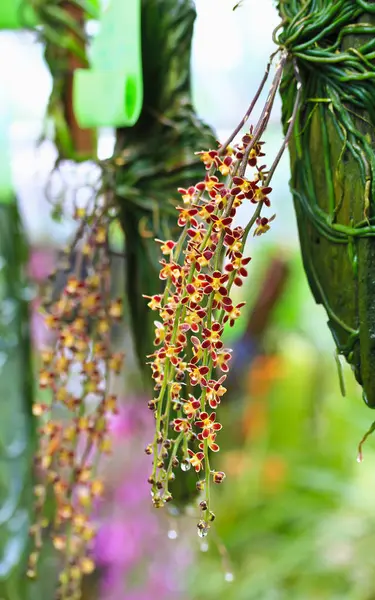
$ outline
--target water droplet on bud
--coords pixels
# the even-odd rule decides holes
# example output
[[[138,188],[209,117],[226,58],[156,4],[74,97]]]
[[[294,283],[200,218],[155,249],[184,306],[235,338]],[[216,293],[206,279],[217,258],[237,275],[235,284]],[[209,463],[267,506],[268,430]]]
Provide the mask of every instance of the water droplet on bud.
[[[210,526],[206,521],[202,520],[200,520],[197,525],[198,535],[201,538],[207,537]]]
[[[361,453],[359,453],[357,457],[357,461],[358,463],[362,463],[363,458]]]
[[[224,578],[226,582],[233,582],[234,580],[234,574],[231,572],[226,572]]]
[[[181,470],[186,472],[186,471],[190,470],[191,466],[191,464],[189,460],[188,459],[184,459],[181,463],[180,468],[181,466]]]
[[[207,536],[208,534],[208,529],[204,528],[205,529],[198,529],[198,536],[201,538],[203,538]]]

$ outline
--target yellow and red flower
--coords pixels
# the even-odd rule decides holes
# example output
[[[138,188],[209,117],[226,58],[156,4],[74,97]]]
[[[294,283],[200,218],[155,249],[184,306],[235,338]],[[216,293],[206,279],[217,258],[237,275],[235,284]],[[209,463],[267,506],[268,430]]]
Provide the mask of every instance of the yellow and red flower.
[[[205,365],[201,366],[197,366],[191,362],[188,367],[188,371],[190,375],[190,382],[193,387],[199,384],[204,386],[206,385],[206,381],[205,377],[210,371],[209,367]]]
[[[210,328],[202,328],[202,336],[204,339],[202,343],[202,348],[206,350],[207,349],[211,350],[218,349],[222,348],[223,344],[221,337],[223,331],[223,327],[219,322],[215,321]]]
[[[197,192],[194,186],[190,186],[188,189],[182,188],[178,188],[178,192],[182,195],[183,204],[188,205],[192,204],[195,199]]]
[[[226,373],[230,370],[228,364],[232,357],[231,350],[221,348],[214,351],[211,356],[212,356],[214,367],[219,367],[222,372]]]
[[[188,419],[192,419],[197,413],[200,407],[200,401],[195,398],[194,396],[190,395],[189,396],[189,400],[184,402],[183,407],[183,411],[187,417]]]
[[[197,227],[198,223],[195,217],[198,213],[198,209],[193,207],[193,208],[176,207],[179,212],[179,216],[177,222],[180,227],[184,227],[188,222],[192,227]]]
[[[253,198],[252,196],[251,200],[253,203],[257,203],[261,202],[264,203],[268,208],[271,204],[270,200],[268,196],[268,195],[272,190],[272,188],[268,186],[265,186],[260,188],[256,187],[254,191]]]
[[[201,412],[197,421],[195,421],[195,426],[202,429],[202,433],[203,439],[207,439],[210,434],[218,431],[222,429],[222,425],[215,421],[216,417],[216,413],[214,412],[210,415],[206,412]]]
[[[205,445],[205,439],[207,442],[207,444],[210,450],[214,452],[218,452],[220,449],[219,445],[216,442],[216,433],[210,433],[207,438],[204,438],[202,433],[198,434],[198,440],[200,440],[199,448],[204,451]]]
[[[204,453],[202,452],[195,453],[190,449],[188,449],[189,459],[190,462],[193,467],[197,473],[200,471],[203,465],[204,457]]]
[[[212,409],[216,409],[221,400],[221,398],[226,392],[226,388],[221,385],[225,381],[226,377],[224,374],[218,381],[212,380],[208,380],[206,388],[206,398],[209,404]]]
[[[194,153],[199,156],[201,161],[203,162],[205,167],[207,170],[211,168],[215,162],[215,160],[218,155],[218,151],[216,150],[211,150],[207,151],[201,151]]]
[[[269,219],[265,217],[258,217],[256,220],[256,227],[254,231],[254,236],[259,236],[269,231],[270,227],[270,223],[275,219],[276,215],[271,216]]]
[[[223,323],[226,323],[228,320],[231,328],[233,326],[235,322],[241,315],[241,311],[240,309],[246,304],[245,302],[241,302],[235,306],[225,307],[223,308],[226,312],[223,319]]]
[[[175,431],[178,432],[185,432],[185,433],[191,430],[191,425],[187,419],[177,418],[173,420],[173,426]]]

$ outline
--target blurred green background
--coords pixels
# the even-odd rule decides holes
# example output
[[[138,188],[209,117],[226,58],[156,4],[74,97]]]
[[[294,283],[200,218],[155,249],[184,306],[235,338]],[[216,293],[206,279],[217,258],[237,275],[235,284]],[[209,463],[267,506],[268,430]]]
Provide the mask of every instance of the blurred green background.
[[[343,366],[346,396],[341,395],[333,345],[323,309],[315,305],[303,273],[291,196],[288,189],[288,160],[285,155],[274,179],[273,207],[278,216],[269,235],[249,240],[248,254],[252,256],[248,283],[237,292],[238,298],[249,301],[244,316],[226,341],[238,351],[235,381],[221,407],[224,428],[220,436],[221,453],[214,460],[228,474],[224,484],[213,491],[216,519],[212,534],[203,542],[188,532],[195,529],[196,513],[182,517],[162,516],[158,526],[166,574],[177,569],[175,547],[179,547],[178,587],[166,577],[142,596],[130,582],[150,578],[156,569],[152,555],[136,554],[137,524],[149,510],[147,501],[132,511],[120,547],[133,544],[132,562],[125,558],[119,564],[125,575],[115,582],[105,580],[105,570],[99,574],[105,581],[102,587],[90,588],[86,598],[98,597],[116,600],[164,600],[180,598],[186,600],[370,600],[375,599],[375,501],[375,440],[369,439],[365,447],[363,464],[356,461],[358,443],[374,418],[361,399],[361,394],[347,365]],[[233,13],[231,0],[199,0],[192,65],[195,102],[200,115],[217,130],[218,139],[224,139],[245,111],[263,73],[272,46],[271,33],[279,19],[271,0],[249,0]],[[12,54],[12,62],[0,61],[1,82],[0,111],[9,123],[13,178],[32,252],[48,258],[69,238],[73,224],[52,222],[43,190],[56,154],[49,142],[36,149],[50,86],[49,76],[42,59],[42,49],[29,34],[0,33],[0,54]],[[258,337],[255,348],[238,349],[240,342],[249,337],[247,333],[254,309],[265,291],[264,276],[276,260],[286,267],[284,283],[267,318],[267,325]],[[280,106],[278,102],[269,127],[266,150],[271,160],[281,141]],[[107,465],[108,479],[114,487],[127,478],[129,464],[121,462],[122,443],[112,465]],[[100,136],[100,156],[110,156],[114,141],[113,132],[105,129]],[[73,188],[88,174],[82,169],[71,175]],[[42,325],[35,316],[35,338],[43,337]],[[107,503],[106,514],[116,511],[112,503]],[[248,215],[245,208],[238,221],[243,223]],[[120,528],[121,517],[116,512],[116,528]]]
[[[209,552],[204,544],[198,570],[192,574],[193,598],[261,599],[338,599],[369,600],[375,597],[373,578],[374,513],[373,509],[374,469],[374,452],[371,437],[364,449],[364,461],[359,465],[356,460],[358,443],[373,417],[361,402],[360,392],[348,367],[344,368],[346,398],[341,397],[337,372],[333,355],[333,345],[325,328],[324,316],[312,301],[304,279],[298,252],[289,255],[290,275],[283,296],[275,311],[263,344],[264,354],[255,359],[249,372],[243,374],[245,390],[240,397],[231,397],[224,410],[225,455],[217,458],[229,477],[215,495],[218,542],[210,541]],[[222,553],[221,542],[230,556],[224,560],[221,573],[216,565]],[[225,572],[233,573],[233,582],[224,586]],[[280,249],[268,247],[266,253],[271,255]]]

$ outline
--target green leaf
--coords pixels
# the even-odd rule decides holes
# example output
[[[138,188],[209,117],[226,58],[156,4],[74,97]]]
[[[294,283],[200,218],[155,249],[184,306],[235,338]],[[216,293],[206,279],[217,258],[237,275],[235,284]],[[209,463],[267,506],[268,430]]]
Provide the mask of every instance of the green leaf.
[[[283,27],[277,35],[279,43],[285,44],[296,57],[299,76],[290,61],[285,71],[281,88],[284,129],[288,126],[297,89],[296,78],[301,78],[302,94],[292,138],[288,145],[291,161],[291,183],[299,232],[304,268],[315,300],[326,308],[328,324],[338,349],[352,366],[358,383],[362,386],[364,399],[371,408],[375,408],[375,357],[374,348],[375,326],[375,295],[374,198],[375,173],[374,134],[375,115],[373,98],[375,93],[375,68],[369,34],[375,32],[375,16],[364,14],[367,5],[360,0],[357,4],[346,0],[334,5],[328,0],[317,3],[294,2],[291,8],[288,1],[282,0],[278,5],[284,20]],[[324,13],[325,27],[317,26]],[[301,30],[298,24],[302,12],[304,24]]]
[[[190,56],[195,10],[191,0],[156,0],[152,3],[143,0],[141,20],[142,26],[142,56],[144,87],[144,104],[139,120],[134,127],[118,131],[116,152],[126,161],[117,174],[117,190],[121,213],[120,217],[126,240],[126,270],[127,288],[135,346],[142,366],[145,362],[145,356],[153,351],[153,336],[155,313],[149,310],[142,294],[150,295],[159,293],[163,288],[159,276],[159,253],[153,238],[167,239],[178,235],[176,204],[179,198],[177,187],[187,187],[204,178],[204,168],[193,152],[215,146],[215,139],[210,129],[198,119],[191,102],[190,75]]]
[[[31,407],[33,391],[33,383],[29,336],[28,301],[28,288],[25,276],[26,254],[25,238],[21,226],[16,203],[8,204],[0,204],[0,404],[1,408],[0,419],[0,597],[5,600],[25,599],[27,584],[23,573],[28,543],[29,513],[30,500],[32,496],[32,460],[33,432]]]

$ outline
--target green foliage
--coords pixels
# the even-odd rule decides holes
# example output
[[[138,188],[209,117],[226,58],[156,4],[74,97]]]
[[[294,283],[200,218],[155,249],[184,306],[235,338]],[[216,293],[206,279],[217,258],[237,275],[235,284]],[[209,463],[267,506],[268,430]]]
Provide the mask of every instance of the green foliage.
[[[6,600],[25,599],[25,579],[24,575],[29,523],[29,508],[32,497],[32,457],[31,452],[33,435],[31,409],[33,386],[29,337],[29,327],[27,305],[29,291],[25,276],[26,251],[24,234],[21,227],[16,203],[0,204],[0,396],[1,408],[0,431],[0,597]]]
[[[288,49],[291,60],[282,85],[283,119],[286,128],[296,93],[295,77],[299,72],[302,88],[302,97],[290,149],[292,172],[291,184],[295,205],[305,269],[316,301],[323,304],[328,314],[330,328],[339,350],[354,367],[356,378],[363,387],[365,400],[371,408],[375,406],[375,355],[373,345],[375,321],[374,303],[374,234],[375,155],[373,150],[375,115],[374,107],[375,83],[374,41],[375,23],[370,3],[350,0],[308,2],[294,1],[279,1],[280,14],[283,18],[283,29],[276,34],[277,42]]]
[[[332,352],[317,337],[313,343],[307,328],[323,329],[323,319],[319,309],[310,304],[308,290],[301,279],[301,268],[297,256],[288,289],[275,317],[268,337],[278,341],[273,379],[263,393],[253,387],[244,396],[241,409],[237,398],[222,406],[225,412],[220,443],[225,453],[219,461],[228,475],[225,484],[214,491],[218,517],[216,528],[211,534],[209,551],[200,553],[197,567],[191,573],[190,600],[313,600],[324,599],[373,600],[373,586],[373,547],[375,536],[372,499],[368,484],[372,477],[374,454],[374,441],[370,437],[364,449],[364,462],[359,465],[356,461],[358,443],[370,422],[364,411],[360,414],[355,403],[341,401]],[[358,398],[358,388],[346,367],[344,375],[349,398]],[[302,282],[300,292],[294,295],[294,277]],[[225,582],[225,572],[233,572],[234,582]],[[310,324],[306,325],[306,310],[309,311]],[[284,307],[288,306],[286,322]]]
[[[194,152],[214,146],[215,141],[211,132],[197,117],[191,102],[190,77],[190,52],[195,12],[192,1],[158,0],[151,4],[145,0],[142,4],[142,47],[144,90],[144,101],[142,113],[136,125],[129,129],[119,130],[116,152],[123,164],[117,175],[117,192],[121,208],[121,222],[126,238],[126,263],[127,289],[132,319],[135,346],[142,366],[146,355],[153,351],[153,314],[142,299],[142,294],[155,294],[162,289],[159,277],[159,254],[156,249],[154,238],[168,239],[176,233],[177,212],[175,206],[178,197],[177,188],[193,185],[204,177],[204,168]]]

